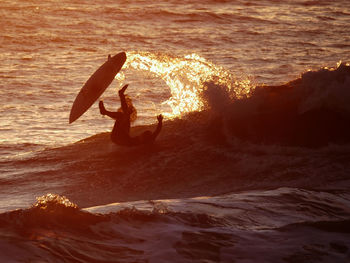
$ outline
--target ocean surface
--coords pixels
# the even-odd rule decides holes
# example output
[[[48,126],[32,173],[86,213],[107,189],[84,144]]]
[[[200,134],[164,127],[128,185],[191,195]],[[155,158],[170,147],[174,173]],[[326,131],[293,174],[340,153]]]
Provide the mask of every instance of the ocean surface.
[[[350,64],[350,1],[299,0],[289,1],[265,0],[201,1],[85,0],[0,0],[0,262],[350,262]],[[114,121],[100,115],[97,102],[73,124],[68,123],[71,106],[77,94],[92,73],[112,55],[124,51],[128,54],[123,68],[101,98],[108,110],[117,110],[120,105],[117,90],[125,84],[139,115],[131,131],[136,135],[147,129],[155,129],[158,114],[164,114],[163,130],[153,145],[129,148],[114,145],[109,138]]]

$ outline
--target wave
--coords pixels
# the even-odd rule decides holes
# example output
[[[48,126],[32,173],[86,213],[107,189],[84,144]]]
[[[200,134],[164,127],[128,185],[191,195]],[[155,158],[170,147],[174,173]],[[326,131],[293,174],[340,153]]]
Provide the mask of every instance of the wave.
[[[130,52],[126,68],[149,71],[166,82],[172,96],[165,102],[172,106],[173,113],[164,122],[163,130],[153,147],[126,148],[116,146],[111,142],[109,133],[99,134],[67,146],[39,151],[32,145],[16,145],[12,148],[0,148],[5,152],[15,152],[20,148],[33,153],[2,161],[1,178],[4,185],[18,187],[5,190],[20,196],[29,192],[54,192],[67,195],[84,207],[117,201],[124,201],[188,197],[219,194],[250,189],[269,189],[277,187],[296,187],[313,188],[332,187],[342,189],[348,185],[349,167],[348,163],[350,132],[349,109],[350,66],[343,63],[333,69],[326,68],[302,74],[300,78],[279,86],[255,86],[250,79],[238,79],[223,68],[194,54],[182,57]],[[132,127],[132,136],[155,128],[154,124]],[[32,182],[45,182],[39,186]],[[333,169],[336,164],[342,169]],[[322,162],[322,166],[314,165]]]
[[[39,198],[37,203],[28,209],[14,211],[0,214],[0,230],[2,234],[3,245],[7,245],[8,250],[1,254],[1,260],[9,259],[16,261],[27,260],[33,258],[57,261],[58,259],[66,261],[103,262],[109,261],[128,262],[147,261],[153,258],[166,262],[169,252],[182,262],[191,262],[184,252],[191,251],[194,247],[193,241],[187,240],[176,243],[177,236],[187,229],[196,228],[207,230],[200,234],[193,232],[199,243],[207,239],[208,246],[220,248],[228,244],[229,235],[208,231],[209,228],[218,226],[217,222],[211,219],[210,215],[199,215],[188,213],[181,214],[166,212],[156,208],[151,211],[144,211],[133,208],[126,208],[116,212],[105,214],[91,213],[80,209],[63,196],[49,194]],[[219,258],[219,251],[206,252],[205,245],[197,248],[197,253],[202,257]],[[188,231],[187,234],[189,239],[192,231]],[[168,230],[168,234],[163,232]]]
[[[218,195],[229,192],[256,189],[271,189],[281,187],[300,187],[310,189],[343,189],[348,186],[350,138],[349,117],[349,77],[350,66],[341,63],[337,68],[305,72],[300,78],[280,86],[253,86],[251,82],[237,79],[228,72],[206,60],[194,55],[183,58],[144,53],[140,54],[130,53],[127,67],[139,70],[151,70],[169,86],[172,95],[169,101],[177,115],[170,116],[164,122],[163,129],[153,146],[129,148],[115,146],[110,139],[110,133],[101,133],[67,146],[43,150],[29,155],[2,161],[1,177],[3,190],[12,194],[3,198],[4,203],[14,195],[19,196],[29,193],[40,195],[44,192],[53,192],[69,196],[83,207],[118,201],[126,201],[192,197],[206,195]],[[134,126],[131,130],[132,136],[155,129],[155,125]],[[31,201],[25,196],[26,202]]]
[[[109,133],[99,134],[69,146],[46,150],[29,159],[17,160],[11,163],[16,169],[17,177],[2,175],[7,178],[7,185],[16,185],[16,189],[10,189],[20,195],[24,192],[55,192],[69,196],[73,200],[77,200],[82,207],[114,202],[115,200],[124,201],[191,197],[203,195],[213,195],[250,189],[269,189],[277,187],[294,186],[316,189],[323,189],[326,184],[328,189],[342,189],[347,187],[349,147],[328,147],[320,150],[251,144],[239,141],[227,141],[225,135],[217,132],[220,122],[214,120],[208,124],[203,114],[193,114],[184,119],[177,119],[165,122],[162,133],[152,147],[126,148],[116,146],[110,140]],[[134,134],[141,133],[150,126],[140,126],[133,129]],[[334,169],[335,164],[343,169]],[[39,186],[34,182],[44,182]],[[315,163],[323,164],[315,167]]]
[[[1,163],[5,163],[8,161],[12,159],[22,159],[28,157],[28,158],[32,157],[36,153],[44,149],[44,145],[37,144],[31,143],[21,143],[13,144],[15,143],[10,144],[2,143],[0,146],[0,153],[2,156],[0,159],[0,165]]]
[[[278,86],[262,86],[254,85],[254,81],[250,78],[237,78],[225,69],[195,54],[182,57],[167,56],[163,54],[141,53],[129,52],[126,68],[141,71],[149,71],[157,77],[162,79],[170,89],[172,97],[163,104],[168,104],[172,109],[173,114],[180,116],[190,112],[205,111],[204,115],[211,116],[206,120],[209,124],[211,120],[216,119],[216,124],[221,123],[217,128],[218,137],[224,133],[228,140],[235,138],[256,143],[273,144],[293,146],[320,147],[331,143],[346,144],[350,142],[350,65],[340,62],[336,68],[323,68],[319,70],[305,72],[299,78]]]
[[[227,135],[256,143],[263,143],[295,146],[318,147],[327,145],[331,143],[346,144],[350,143],[350,66],[344,63],[340,63],[337,68],[324,68],[317,71],[308,71],[299,78],[281,86],[258,86],[244,98],[232,101],[227,93],[227,87],[213,82],[205,83],[206,87],[203,93],[204,98],[210,110],[215,112],[218,118],[223,120]]]
[[[319,246],[330,258],[336,258],[340,255],[346,256],[349,244],[347,240],[349,211],[347,204],[350,196],[337,193],[315,192],[298,189],[284,188],[270,191],[254,191],[210,197],[200,197],[188,199],[142,201],[123,203],[115,203],[82,209],[63,196],[48,194],[37,198],[37,202],[29,208],[0,214],[1,246],[8,248],[1,253],[1,260],[20,261],[34,259],[95,262],[116,260],[120,262],[157,261],[167,262],[172,254],[171,262],[218,261],[228,262],[233,258],[245,258],[255,262],[257,255],[265,255],[266,249],[271,250],[272,261],[279,261],[287,255],[293,256],[296,251],[290,251],[291,246],[295,248],[302,244],[312,248],[313,242],[305,232],[312,230],[312,238],[318,242]],[[313,251],[300,249],[303,253],[307,252],[313,256],[319,256],[319,250]],[[329,201],[338,208],[336,215],[333,208],[329,209]],[[308,213],[302,213],[301,207],[309,207]],[[261,242],[265,244],[263,252],[259,249]],[[282,245],[278,243],[282,237],[285,241]],[[273,249],[279,244],[279,249]],[[247,249],[252,253],[246,253]]]

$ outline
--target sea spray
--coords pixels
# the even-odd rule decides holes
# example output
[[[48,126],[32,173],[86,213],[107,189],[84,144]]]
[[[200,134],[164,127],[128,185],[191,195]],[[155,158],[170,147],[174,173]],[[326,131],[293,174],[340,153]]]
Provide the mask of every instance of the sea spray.
[[[238,79],[223,67],[216,65],[202,57],[196,54],[187,55],[182,57],[178,57],[169,55],[146,52],[128,52],[127,57],[126,68],[132,68],[138,70],[151,72],[157,77],[161,78],[169,88],[171,93],[171,97],[163,103],[170,105],[172,109],[172,116],[178,116],[190,112],[202,110],[206,108],[206,102],[202,100],[203,96],[203,92],[211,87],[206,83],[215,83],[227,91],[231,99],[239,98],[247,96],[254,88],[250,79]]]

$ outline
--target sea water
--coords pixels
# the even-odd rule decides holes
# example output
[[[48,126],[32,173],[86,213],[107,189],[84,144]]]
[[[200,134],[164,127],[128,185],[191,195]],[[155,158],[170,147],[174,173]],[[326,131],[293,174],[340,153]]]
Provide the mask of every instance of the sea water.
[[[307,121],[321,118],[318,109],[324,107],[342,115],[346,121],[349,115],[350,62],[350,4],[347,0],[331,1],[243,1],[82,1],[78,0],[18,1],[2,0],[0,4],[0,93],[2,101],[0,105],[0,257],[3,262],[43,261],[58,262],[348,262],[350,255],[349,228],[350,208],[349,177],[350,149],[347,143],[337,142],[343,128],[325,123],[321,128],[309,124],[307,131],[294,117],[313,112]],[[120,107],[117,90],[124,84],[130,84],[127,91],[139,113],[132,132],[136,133],[155,128],[156,116],[161,113],[165,116],[163,130],[153,147],[124,148],[114,145],[108,137],[114,120],[101,116],[96,103],[73,124],[68,124],[69,111],[76,95],[87,79],[108,57],[124,50],[128,58],[124,67],[101,98],[109,110],[116,110]],[[292,93],[276,92],[278,100],[254,94],[261,85],[280,85],[291,81]],[[311,141],[329,125],[337,130],[330,143],[322,143],[320,147],[309,147],[305,141]],[[267,116],[280,120],[269,125],[258,123]],[[256,116],[257,102],[266,110]],[[305,140],[290,139],[293,134],[299,134]],[[280,131],[279,127],[286,127],[289,122],[288,131]]]

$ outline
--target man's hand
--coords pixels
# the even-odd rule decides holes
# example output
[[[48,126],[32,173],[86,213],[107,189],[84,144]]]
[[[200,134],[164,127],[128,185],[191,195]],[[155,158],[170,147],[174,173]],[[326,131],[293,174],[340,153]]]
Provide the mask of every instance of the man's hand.
[[[124,94],[124,93],[128,86],[128,85],[127,83],[124,87],[123,85],[123,88],[119,90],[119,95]]]
[[[157,118],[158,122],[162,122],[163,118],[162,114],[158,115]]]
[[[100,101],[99,104],[100,113],[103,115],[107,114],[106,113],[106,110],[104,106],[103,101]]]

